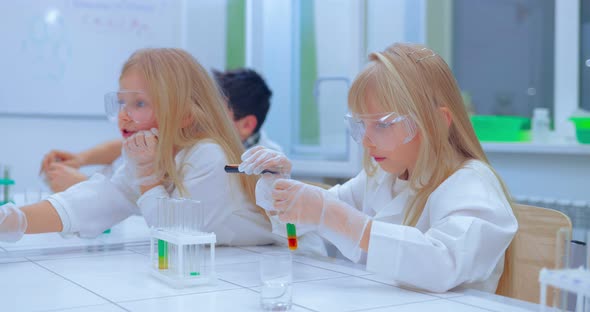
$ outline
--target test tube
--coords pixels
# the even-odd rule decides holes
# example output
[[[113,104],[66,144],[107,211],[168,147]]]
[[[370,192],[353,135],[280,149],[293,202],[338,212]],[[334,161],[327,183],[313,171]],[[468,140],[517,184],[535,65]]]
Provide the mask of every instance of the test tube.
[[[157,197],[157,201],[158,219],[156,223],[157,227],[161,229],[165,229],[168,225],[170,215],[169,214],[169,209],[167,209],[165,198],[161,197]],[[158,249],[158,268],[161,270],[169,270],[169,249],[168,242],[158,239],[157,243]]]
[[[164,200],[164,201],[168,216],[167,221],[167,227],[166,229],[171,231],[174,230],[174,210],[172,205],[165,199]]]
[[[191,205],[189,200],[182,200],[183,217],[182,221],[183,223],[183,232],[188,233],[192,232],[192,221],[194,212]]]
[[[4,189],[5,185],[4,184],[5,182],[3,178],[0,178],[0,205],[4,204],[5,202],[4,193]],[[0,165],[0,169],[4,168],[2,167],[4,166]]]
[[[6,166],[0,166],[1,170],[4,174],[0,179],[0,205],[2,205],[9,202],[9,199],[7,195],[8,191],[8,179],[6,176],[7,171]]]
[[[171,244],[167,247],[169,247],[169,251],[168,256],[169,254],[169,269],[174,273],[176,273],[178,270],[179,269],[177,263],[178,259],[177,250],[177,245],[173,244]]]
[[[185,267],[184,271],[186,275],[192,277],[200,275],[197,268],[199,260],[197,256],[197,252],[196,251],[198,246],[196,245],[186,245],[184,246],[185,254],[184,256],[185,260]]]
[[[10,180],[11,182],[10,175],[10,167],[6,165],[4,167],[4,179],[5,183],[3,192],[4,194],[4,203],[7,203],[11,201],[12,199],[10,195]]]
[[[188,275],[190,271],[190,245],[184,245],[182,246],[183,250],[183,260],[184,258],[183,265],[183,275],[186,274]]]
[[[287,229],[288,245],[289,249],[292,250],[292,251],[297,249],[297,242],[296,229],[295,225],[291,223],[287,223],[286,225]]]
[[[166,241],[158,239],[158,268],[161,270],[167,270],[168,268],[168,244]]]

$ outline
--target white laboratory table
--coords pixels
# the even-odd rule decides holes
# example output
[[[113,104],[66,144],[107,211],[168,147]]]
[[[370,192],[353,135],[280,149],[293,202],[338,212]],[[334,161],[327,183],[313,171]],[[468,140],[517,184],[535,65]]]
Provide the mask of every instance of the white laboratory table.
[[[83,246],[72,243],[58,247],[55,242],[50,248],[38,248],[31,242],[35,238],[30,238],[22,243],[0,245],[0,311],[58,311],[81,312],[148,311],[259,311],[259,287],[258,264],[260,253],[285,248],[277,246],[233,247],[216,247],[216,267],[219,281],[215,284],[181,289],[171,288],[151,275],[149,265],[149,244],[145,242],[105,244],[91,243]],[[398,287],[390,280],[364,271],[363,267],[342,259],[326,258],[295,253],[293,268],[293,311],[458,311],[535,311],[539,308],[529,303],[467,290],[461,290],[439,294],[415,291]],[[36,241],[56,239],[46,235]]]

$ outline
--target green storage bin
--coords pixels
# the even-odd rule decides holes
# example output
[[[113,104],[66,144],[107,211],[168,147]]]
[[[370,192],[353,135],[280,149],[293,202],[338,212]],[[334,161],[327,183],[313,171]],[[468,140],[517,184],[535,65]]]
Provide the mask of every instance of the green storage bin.
[[[480,115],[471,115],[471,121],[476,135],[480,141],[501,142],[525,142],[530,141],[530,118],[515,116],[502,116]]]
[[[571,117],[570,120],[575,124],[576,130],[576,136],[579,143],[588,144],[590,144],[590,117]]]

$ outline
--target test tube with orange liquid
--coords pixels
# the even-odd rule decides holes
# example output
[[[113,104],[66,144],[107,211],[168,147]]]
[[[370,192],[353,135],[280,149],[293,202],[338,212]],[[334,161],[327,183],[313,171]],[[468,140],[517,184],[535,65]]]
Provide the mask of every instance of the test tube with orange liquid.
[[[286,224],[287,230],[288,246],[291,251],[296,250],[298,246],[297,243],[296,229],[295,225],[291,223],[288,223]]]

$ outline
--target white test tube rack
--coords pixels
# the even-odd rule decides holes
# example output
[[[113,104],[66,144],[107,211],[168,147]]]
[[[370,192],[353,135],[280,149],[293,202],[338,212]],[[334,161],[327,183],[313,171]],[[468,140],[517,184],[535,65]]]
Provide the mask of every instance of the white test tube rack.
[[[550,286],[576,294],[576,312],[584,311],[584,304],[589,305],[588,299],[584,302],[585,298],[590,298],[590,271],[581,268],[577,269],[570,269],[550,270],[543,268],[540,272],[539,276],[540,288],[540,297],[541,311],[546,311],[547,297],[547,286]],[[586,312],[589,307],[586,307]]]
[[[214,233],[186,233],[166,230],[164,229],[151,229],[150,260],[153,275],[161,280],[174,287],[179,288],[215,283],[217,279],[215,268],[215,249],[216,237]],[[209,257],[206,256],[207,246],[209,244]]]

